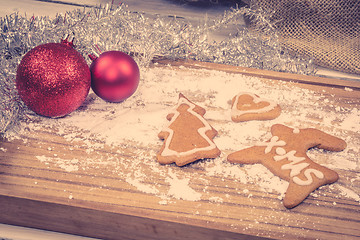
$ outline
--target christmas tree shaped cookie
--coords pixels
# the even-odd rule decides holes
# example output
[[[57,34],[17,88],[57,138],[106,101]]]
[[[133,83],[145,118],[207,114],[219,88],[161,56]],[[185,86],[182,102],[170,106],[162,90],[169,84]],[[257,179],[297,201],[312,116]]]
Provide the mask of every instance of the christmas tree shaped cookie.
[[[220,151],[212,140],[217,134],[217,132],[203,117],[206,111],[201,107],[188,100],[184,95],[180,94],[178,103],[172,112],[167,115],[168,125],[158,134],[159,138],[164,140],[164,143],[157,156],[158,161],[163,164],[168,164],[175,163],[179,166],[182,166],[200,159],[209,158],[214,158],[220,155]]]
[[[249,164],[260,163],[267,167],[272,173],[289,182],[283,202],[284,206],[288,208],[293,208],[299,204],[312,192],[319,187],[323,185],[332,183],[338,180],[338,174],[334,171],[318,164],[311,160],[306,154],[307,150],[314,147],[331,151],[341,151],[346,148],[346,144],[343,140],[314,128],[298,129],[294,129],[280,124],[272,125],[271,132],[272,136],[270,140],[266,142],[261,142],[252,147],[241,150],[228,155],[227,160],[234,163]]]

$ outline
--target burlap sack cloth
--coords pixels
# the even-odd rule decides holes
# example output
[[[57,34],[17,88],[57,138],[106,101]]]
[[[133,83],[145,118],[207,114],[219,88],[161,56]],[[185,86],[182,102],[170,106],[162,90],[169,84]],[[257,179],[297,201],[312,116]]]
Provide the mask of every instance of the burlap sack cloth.
[[[280,38],[281,43],[290,50],[297,54],[305,55],[312,58],[317,65],[332,69],[350,73],[360,74],[360,0],[249,0],[248,3],[251,9],[265,16]],[[256,19],[250,17],[251,24],[256,25]]]

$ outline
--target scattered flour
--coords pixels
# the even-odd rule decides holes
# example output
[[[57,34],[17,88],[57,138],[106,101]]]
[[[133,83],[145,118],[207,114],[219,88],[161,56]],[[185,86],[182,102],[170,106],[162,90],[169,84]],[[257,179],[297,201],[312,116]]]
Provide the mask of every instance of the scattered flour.
[[[171,169],[169,169],[169,177],[166,178],[166,182],[170,183],[170,188],[168,192],[168,195],[170,195],[176,198],[176,199],[180,199],[192,201],[197,201],[201,199],[201,193],[197,192],[189,186],[190,178],[186,178],[180,179],[175,175]]]
[[[139,179],[128,177],[127,176],[126,181],[127,182],[138,189],[139,190],[145,193],[153,194],[157,194],[159,193],[158,189],[155,188],[155,186],[147,184],[140,182],[140,179]]]
[[[214,196],[215,197],[211,197],[210,196],[209,201],[219,203],[223,203],[223,198]]]
[[[354,199],[354,200],[359,202],[360,204],[360,196],[358,194],[351,190],[342,186],[338,185],[337,184],[337,188],[341,191],[341,195],[342,195],[349,198]]]
[[[48,157],[43,155],[41,156],[36,156],[39,161],[43,162],[47,165],[51,163],[56,163],[59,167],[68,172],[78,171],[79,169],[78,163],[79,163],[78,159],[74,159],[68,160],[56,157]]]
[[[345,116],[344,117],[341,124],[340,123],[340,128],[346,130],[355,131],[359,131],[360,127],[360,110],[357,108],[353,108],[350,113]]]
[[[215,176],[226,177],[242,184],[257,184],[263,191],[279,193],[281,199],[289,184],[274,175],[262,165],[238,165],[227,163],[226,158],[227,153],[251,146],[256,142],[268,140],[271,125],[278,123],[300,128],[317,127],[331,134],[341,137],[347,141],[349,147],[343,152],[329,154],[323,151],[309,151],[310,158],[319,159],[319,163],[336,170],[359,170],[360,139],[349,135],[360,132],[360,112],[358,108],[341,108],[332,100],[327,99],[324,95],[277,81],[271,86],[256,78],[216,71],[188,69],[184,68],[175,71],[170,67],[163,68],[145,68],[141,70],[141,80],[138,91],[124,102],[116,104],[103,101],[91,92],[81,108],[65,117],[57,119],[42,118],[34,115],[34,121],[23,123],[25,129],[40,129],[45,126],[57,129],[58,134],[73,144],[69,151],[76,149],[79,141],[85,145],[87,155],[86,161],[78,159],[63,159],[55,154],[52,148],[47,149],[50,155],[37,156],[37,159],[47,165],[51,164],[70,172],[87,169],[87,167],[98,168],[102,166],[111,166],[112,171],[137,190],[163,198],[158,204],[167,204],[170,198],[192,201],[197,201],[205,199],[206,188],[199,191],[194,190],[193,179],[201,180],[205,186],[214,184],[203,176]],[[156,161],[156,149],[163,145],[157,136],[166,122],[166,116],[171,108],[177,103],[179,92],[183,94],[207,110],[205,117],[220,134],[213,140],[223,152],[219,158],[200,161],[194,164],[199,171],[192,171],[192,166],[180,168],[173,165],[161,166]],[[230,120],[230,101],[233,96],[242,91],[251,92],[279,103],[283,110],[279,118],[269,121],[253,121],[241,123],[235,123]],[[123,150],[98,158],[92,156],[105,146],[120,146],[131,149],[132,153],[131,157],[122,157]],[[337,184],[337,189],[344,196],[358,201],[359,195]],[[148,182],[160,179],[169,184],[166,188]],[[209,200],[213,202],[220,202],[224,199],[219,196],[212,196]],[[250,196],[253,196],[250,189],[238,190]],[[147,175],[150,168],[153,176]],[[136,150],[133,146],[142,146]],[[117,171],[126,168],[126,172]]]

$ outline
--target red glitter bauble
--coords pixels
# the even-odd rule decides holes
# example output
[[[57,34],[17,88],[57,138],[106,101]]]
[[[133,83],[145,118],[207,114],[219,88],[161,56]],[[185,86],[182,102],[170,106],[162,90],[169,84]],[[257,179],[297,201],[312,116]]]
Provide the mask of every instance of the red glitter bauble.
[[[91,83],[91,77],[89,68],[84,58],[73,48],[73,44],[64,39],[61,43],[49,43],[38,46],[32,49],[23,57],[17,70],[16,81],[16,86],[20,97],[29,108],[38,114],[49,117],[60,117],[70,113],[78,108],[84,101],[89,91]]]
[[[128,55],[122,52],[118,51],[109,51],[103,53],[97,58],[90,56],[94,61],[92,63],[90,67],[91,75],[91,86],[93,90],[98,96],[104,100],[111,102],[120,102],[126,99],[132,95],[136,90],[139,83],[140,75],[138,66],[134,60]]]

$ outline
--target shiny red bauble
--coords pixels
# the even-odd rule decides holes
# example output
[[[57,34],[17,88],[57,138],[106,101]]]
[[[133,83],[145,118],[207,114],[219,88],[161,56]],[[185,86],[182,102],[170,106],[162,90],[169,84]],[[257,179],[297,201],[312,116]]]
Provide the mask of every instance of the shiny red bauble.
[[[91,83],[91,77],[89,68],[84,58],[73,47],[73,43],[63,39],[62,43],[49,43],[38,46],[30,50],[22,59],[17,69],[16,82],[16,86],[20,97],[27,106],[36,113],[48,117],[60,117],[68,114],[77,109],[84,101],[89,91]]]
[[[93,90],[98,96],[104,100],[111,102],[120,102],[126,99],[132,95],[136,90],[139,84],[140,74],[138,66],[132,57],[120,51],[110,51],[102,53],[98,58],[90,56],[93,60],[93,61],[90,67],[91,75],[91,86]]]

